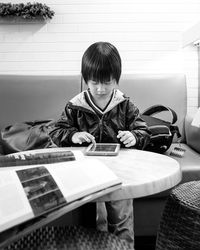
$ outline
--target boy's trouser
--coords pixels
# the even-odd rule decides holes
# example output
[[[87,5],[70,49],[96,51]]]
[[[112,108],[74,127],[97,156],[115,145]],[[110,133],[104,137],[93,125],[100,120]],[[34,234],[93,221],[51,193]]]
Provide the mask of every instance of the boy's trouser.
[[[126,199],[128,200],[123,200],[97,203],[97,228],[100,230],[107,230],[112,233],[113,233],[121,238],[126,240],[131,243],[134,243],[134,228],[133,207],[133,200],[131,199]]]

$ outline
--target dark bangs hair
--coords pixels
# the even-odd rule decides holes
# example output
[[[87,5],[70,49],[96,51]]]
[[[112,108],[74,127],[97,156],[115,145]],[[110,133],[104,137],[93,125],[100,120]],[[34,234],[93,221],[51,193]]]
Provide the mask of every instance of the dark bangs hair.
[[[111,79],[115,79],[118,84],[121,74],[121,59],[118,50],[111,44],[107,42],[98,42],[93,44],[87,49],[83,55],[82,60],[81,72],[86,85],[89,80],[93,80],[102,83],[110,81]]]

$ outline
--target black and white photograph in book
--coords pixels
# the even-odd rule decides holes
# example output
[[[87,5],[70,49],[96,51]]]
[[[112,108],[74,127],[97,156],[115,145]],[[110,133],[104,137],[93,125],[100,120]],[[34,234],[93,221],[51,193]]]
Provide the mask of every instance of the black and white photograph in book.
[[[65,204],[66,204],[66,201],[62,193],[57,185],[55,181],[49,172],[43,165],[39,167],[21,170],[16,171],[31,206],[34,214],[36,216],[49,211]]]

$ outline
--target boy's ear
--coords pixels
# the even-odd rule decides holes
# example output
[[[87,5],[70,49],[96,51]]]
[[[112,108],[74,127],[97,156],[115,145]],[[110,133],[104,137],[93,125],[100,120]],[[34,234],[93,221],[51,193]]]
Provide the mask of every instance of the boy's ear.
[[[118,83],[115,79],[115,85],[118,86]]]

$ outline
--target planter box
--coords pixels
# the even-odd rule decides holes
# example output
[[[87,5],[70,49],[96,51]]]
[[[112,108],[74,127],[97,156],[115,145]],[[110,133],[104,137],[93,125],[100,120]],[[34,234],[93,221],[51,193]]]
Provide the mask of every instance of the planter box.
[[[19,16],[7,16],[3,17],[0,17],[0,24],[26,24],[41,23],[45,23],[49,21],[49,19],[44,19],[43,17],[39,16],[33,19],[25,19]]]

